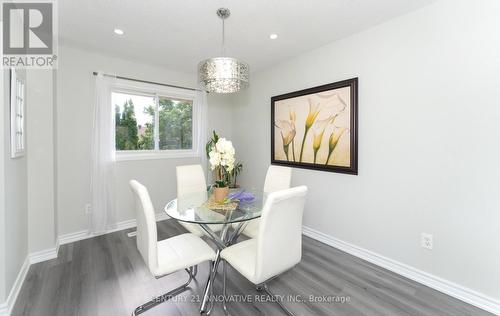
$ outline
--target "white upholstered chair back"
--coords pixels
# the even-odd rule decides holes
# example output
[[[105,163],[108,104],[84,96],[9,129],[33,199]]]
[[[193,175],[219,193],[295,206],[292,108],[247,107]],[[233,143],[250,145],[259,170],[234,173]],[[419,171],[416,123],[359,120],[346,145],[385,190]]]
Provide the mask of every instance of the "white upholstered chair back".
[[[154,208],[151,201],[147,188],[136,180],[131,180],[129,183],[134,195],[136,208],[137,230],[137,235],[136,239],[137,243],[137,247],[149,269],[152,273],[156,270],[158,265],[157,246],[157,231]]]
[[[196,193],[206,191],[207,187],[203,169],[201,165],[187,165],[183,166],[176,166],[177,186],[177,198],[191,193]]]
[[[268,169],[265,180],[263,192],[267,194],[273,192],[283,190],[290,188],[291,182],[292,169],[288,167],[277,166],[271,165]],[[248,222],[246,227],[243,232],[243,234],[251,238],[255,238],[257,236],[260,222],[260,219],[256,219]]]
[[[271,165],[268,169],[265,180],[264,187],[263,191],[267,193],[273,192],[290,188],[292,171],[292,168],[288,167],[279,166]]]
[[[300,262],[302,253],[302,220],[307,190],[306,185],[270,193],[263,208],[259,230],[257,237],[257,250],[255,276],[257,283],[264,282],[270,278],[279,274],[291,268]]]

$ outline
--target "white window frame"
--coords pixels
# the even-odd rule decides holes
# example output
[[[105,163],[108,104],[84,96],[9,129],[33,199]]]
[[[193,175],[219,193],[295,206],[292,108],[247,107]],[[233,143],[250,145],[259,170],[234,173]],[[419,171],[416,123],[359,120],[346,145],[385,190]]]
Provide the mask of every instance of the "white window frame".
[[[143,83],[123,80],[118,80],[111,89],[111,93],[121,93],[153,97],[155,101],[156,110],[154,126],[155,150],[115,150],[116,161],[146,160],[155,159],[195,158],[200,157],[201,149],[197,136],[201,125],[201,110],[196,99],[196,92],[190,90]],[[159,140],[159,98],[166,98],[186,100],[192,101],[192,148],[180,150],[161,150],[158,148]],[[113,113],[113,119],[114,121],[114,110]]]
[[[10,74],[10,122],[11,158],[18,158],[25,155],[25,143],[26,145],[25,126],[26,86],[24,79],[18,77],[15,69],[11,69]]]

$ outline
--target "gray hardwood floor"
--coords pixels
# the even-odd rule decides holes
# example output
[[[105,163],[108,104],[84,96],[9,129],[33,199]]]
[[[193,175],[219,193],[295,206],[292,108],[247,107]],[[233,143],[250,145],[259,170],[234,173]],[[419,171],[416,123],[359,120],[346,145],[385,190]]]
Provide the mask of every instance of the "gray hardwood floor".
[[[187,280],[187,273],[179,272],[157,280],[152,277],[135,247],[135,239],[125,236],[130,229],[62,246],[58,258],[31,266],[14,308],[13,315],[35,315],[39,316],[70,315],[130,315],[134,308],[155,296],[167,292]],[[302,303],[285,300],[285,304],[297,315],[379,315],[384,316],[399,315],[492,315],[472,306],[311,239],[304,236],[303,245],[303,258],[301,263],[270,283],[272,290],[278,295],[301,295]],[[234,294],[233,300],[242,299],[244,295],[251,294],[253,302],[232,302],[228,304],[231,315],[285,315],[274,302],[266,302],[261,292],[256,291],[253,285],[232,269],[228,267],[228,294]],[[199,305],[197,301],[203,290],[207,277],[208,267],[207,263],[200,266],[198,275],[189,289],[171,301],[159,305],[143,315],[197,315]],[[173,220],[158,222],[159,240],[185,232],[183,228]],[[309,302],[310,294],[323,300],[335,298],[349,300],[344,302]],[[212,315],[224,315],[221,305],[216,303]],[[221,292],[220,280],[216,285],[215,294]]]

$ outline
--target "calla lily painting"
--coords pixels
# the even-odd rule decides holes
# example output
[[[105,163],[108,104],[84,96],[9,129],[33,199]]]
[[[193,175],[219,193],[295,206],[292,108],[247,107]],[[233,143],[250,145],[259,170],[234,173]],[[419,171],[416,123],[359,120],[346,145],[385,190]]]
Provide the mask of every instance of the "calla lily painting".
[[[357,93],[358,80],[355,78],[339,82],[277,96],[271,98],[272,109],[271,114],[272,123],[271,140],[271,159],[273,164],[278,164],[313,169],[353,174],[357,174]]]

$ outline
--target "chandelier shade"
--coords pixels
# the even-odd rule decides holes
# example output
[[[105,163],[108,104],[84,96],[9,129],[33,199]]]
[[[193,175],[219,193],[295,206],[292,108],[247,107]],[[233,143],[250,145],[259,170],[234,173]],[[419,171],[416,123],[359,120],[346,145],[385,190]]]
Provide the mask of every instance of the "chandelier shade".
[[[231,93],[239,91],[240,89],[248,87],[249,83],[249,65],[235,58],[227,57],[215,57],[201,61],[198,65],[198,80],[201,86],[205,88],[208,92],[223,93]],[[217,15],[222,21],[222,55],[224,55],[225,33],[224,21],[230,16],[230,11],[226,8],[221,8],[217,10]]]
[[[228,57],[217,57],[213,58],[207,59],[199,63],[198,68],[198,77],[199,81],[205,88],[208,92],[223,93],[231,93],[239,91],[240,89],[248,87],[249,83],[249,68],[248,64],[237,59]]]

